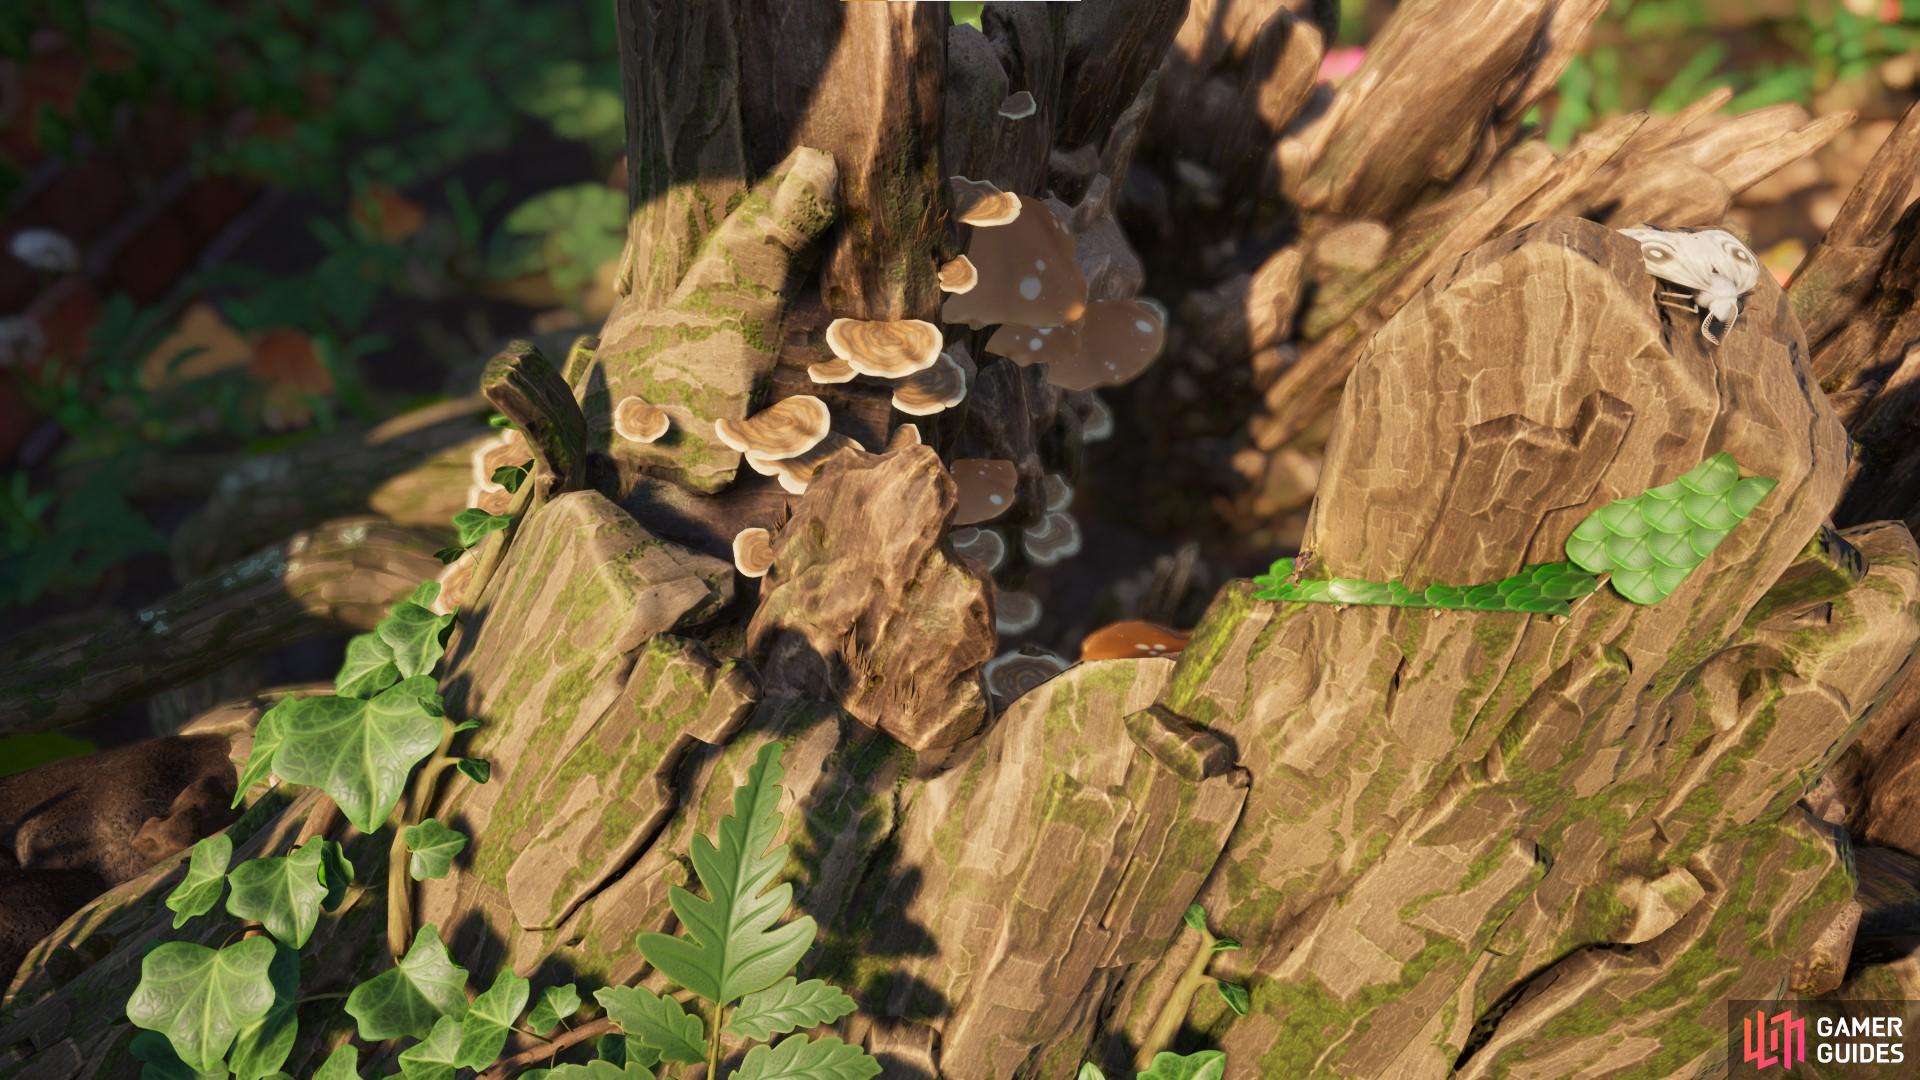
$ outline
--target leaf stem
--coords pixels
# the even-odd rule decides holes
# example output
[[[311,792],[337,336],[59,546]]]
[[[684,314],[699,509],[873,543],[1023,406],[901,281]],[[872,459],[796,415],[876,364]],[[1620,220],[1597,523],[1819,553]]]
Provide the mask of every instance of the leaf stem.
[[[387,936],[389,949],[396,963],[404,956],[410,944],[413,931],[412,881],[407,869],[405,828],[418,823],[431,798],[434,786],[443,772],[455,762],[448,752],[455,733],[452,719],[443,717],[443,734],[434,755],[416,776],[412,792],[397,805],[390,821],[394,833],[389,847]]]
[[[611,1019],[600,1017],[573,1028],[553,1038],[545,1045],[532,1048],[502,1059],[480,1075],[480,1080],[504,1080],[517,1070],[538,1061],[550,1061],[562,1051],[570,1047],[614,1030]]]
[[[710,1028],[706,1080],[718,1080],[718,1071],[724,1015],[724,1004],[715,1001],[712,1010]]]
[[[1136,1073],[1147,1071],[1156,1055],[1170,1047],[1189,1011],[1196,993],[1210,979],[1205,970],[1213,956],[1213,945],[1217,939],[1209,930],[1201,929],[1199,946],[1161,1009],[1135,1057],[1134,1065]]]

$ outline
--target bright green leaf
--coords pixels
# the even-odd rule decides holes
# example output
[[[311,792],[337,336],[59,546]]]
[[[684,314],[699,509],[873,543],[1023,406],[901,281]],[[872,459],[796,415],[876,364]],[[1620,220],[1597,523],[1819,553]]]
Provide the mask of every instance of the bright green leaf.
[[[353,825],[367,834],[376,831],[395,808],[413,767],[438,746],[443,727],[438,695],[432,678],[421,676],[402,681],[369,700],[339,697],[315,697],[300,699],[282,721],[282,744],[274,758],[274,768],[286,781],[319,787],[328,793]]]
[[[453,519],[460,543],[464,547],[471,548],[491,533],[506,528],[512,518],[507,515],[494,515],[476,507],[460,511]]]
[[[488,422],[491,427],[498,429],[504,429],[513,427],[511,420],[503,414],[497,413],[493,413],[488,415]]]
[[[1251,1007],[1250,991],[1244,986],[1236,983],[1216,980],[1214,984],[1220,996],[1238,1016],[1247,1016]]]
[[[456,762],[456,768],[473,782],[479,784],[486,784],[490,779],[490,764],[487,760],[472,758],[462,758]]]
[[[463,1021],[460,1041],[454,1057],[454,1065],[480,1070],[490,1066],[502,1053],[511,1027],[526,1005],[530,994],[530,982],[503,968],[497,975],[492,986],[473,1000]]]
[[[523,465],[500,466],[493,471],[490,478],[492,482],[505,488],[508,493],[516,493],[529,474],[529,468],[533,462],[529,462]]]
[[[311,1080],[362,1080],[358,1071],[359,1048],[350,1043],[345,1043],[335,1049],[313,1076]]]
[[[1222,1051],[1210,1050],[1188,1055],[1179,1055],[1169,1052],[1161,1052],[1153,1058],[1147,1071],[1138,1074],[1135,1080],[1221,1080],[1225,1075],[1226,1056]]]
[[[244,801],[247,793],[255,784],[265,781],[273,770],[275,757],[283,740],[282,721],[300,699],[284,698],[266,711],[256,723],[251,747],[247,763],[240,773],[231,807],[238,808]]]
[[[465,970],[452,960],[433,923],[423,926],[399,965],[357,986],[348,997],[345,1010],[356,1019],[361,1039],[372,1042],[408,1035],[424,1039],[440,1016],[462,1017],[467,1009]]]
[[[580,1010],[581,1002],[576,986],[570,983],[546,988],[526,1019],[529,1028],[544,1036],[550,1032],[564,1020],[571,1018]]]
[[[1104,1072],[1091,1062],[1083,1063],[1077,1075],[1076,1080],[1106,1080]]]
[[[211,1072],[220,1066],[240,1029],[265,1018],[276,996],[267,971],[275,956],[275,943],[265,936],[245,939],[219,950],[188,942],[166,942],[148,953],[141,963],[141,979],[127,1005],[127,1016],[136,1026],[165,1034],[182,1062],[194,1070]]]
[[[455,1060],[462,1036],[463,1022],[452,1016],[443,1015],[438,1018],[424,1040],[400,1053],[399,1060],[402,1075],[409,1080],[452,1080],[456,1072]]]
[[[321,904],[324,910],[331,911],[338,909],[354,879],[354,868],[346,856],[344,848],[339,842],[315,838],[312,842],[319,842],[321,853],[320,875],[326,891]]]
[[[595,999],[606,1011],[609,1017],[632,1041],[657,1050],[663,1060],[684,1063],[700,1063],[706,1058],[705,1028],[699,1017],[688,1014],[677,1000],[661,996],[644,987],[605,987],[594,994]]]
[[[354,636],[348,641],[344,663],[334,678],[338,695],[357,698],[369,698],[399,681],[401,677],[391,648],[376,631]]]
[[[746,1054],[739,1069],[731,1075],[731,1080],[868,1080],[883,1071],[879,1062],[860,1047],[844,1043],[835,1036],[815,1040],[803,1035],[792,1035],[775,1046],[756,1046]]]
[[[410,853],[409,874],[416,880],[438,879],[449,873],[453,859],[467,846],[468,836],[446,826],[435,819],[430,818],[407,828],[404,833],[404,839]]]
[[[1199,904],[1195,903],[1190,905],[1186,910],[1182,918],[1189,928],[1203,933],[1207,930],[1205,909]]]
[[[139,1031],[129,1043],[129,1052],[133,1058],[145,1064],[139,1075],[142,1080],[229,1080],[230,1074],[224,1065],[213,1071],[200,1072],[182,1063],[165,1035],[152,1031]]]
[[[567,1064],[556,1067],[546,1074],[546,1080],[652,1080],[653,1074],[648,1068],[632,1061],[627,1062],[624,1066],[597,1060],[581,1064]],[[523,1074],[518,1080],[526,1080],[527,1074]]]
[[[435,614],[428,606],[410,599],[394,606],[375,629],[384,644],[391,650],[396,668],[403,679],[430,674],[444,652],[444,644],[455,616]],[[437,598],[438,583],[432,583]]]
[[[274,1076],[282,1068],[292,1051],[298,1034],[297,1005],[300,982],[300,960],[297,950],[282,944],[277,947],[267,974],[275,992],[275,1002],[263,1020],[241,1029],[229,1060],[229,1067],[237,1080],[260,1080]]]
[[[1238,950],[1243,947],[1237,940],[1230,938],[1217,938],[1211,947],[1211,951],[1215,953]]]
[[[328,890],[321,880],[322,848],[311,839],[288,856],[248,860],[233,869],[229,876],[233,890],[227,901],[227,911],[239,919],[260,922],[274,938],[297,949],[304,946],[318,921],[321,903]]]
[[[467,548],[459,546],[449,546],[438,549],[434,552],[434,557],[443,564],[450,564],[457,561],[466,554]]]
[[[790,907],[793,886],[786,882],[769,888],[786,863],[788,846],[776,843],[785,822],[778,809],[783,793],[778,782],[784,774],[779,761],[784,744],[772,741],[763,747],[744,784],[735,791],[734,812],[720,821],[717,847],[704,836],[694,836],[691,854],[697,876],[710,897],[703,899],[675,885],[669,892],[670,903],[686,932],[686,939],[653,933],[639,935],[638,945],[644,957],[670,979],[710,1001],[726,1003],[771,986],[788,973],[815,940],[818,925],[807,915],[774,929],[773,925]]]
[[[172,925],[177,930],[191,919],[210,911],[219,901],[226,885],[226,872],[231,859],[232,839],[224,832],[204,838],[192,847],[186,876],[165,899],[166,906],[176,913]]]
[[[796,1030],[833,1022],[852,1012],[856,1006],[854,1000],[837,987],[817,979],[799,982],[790,975],[769,988],[744,996],[725,1028],[730,1033],[759,1042],[768,1042],[775,1036]]]

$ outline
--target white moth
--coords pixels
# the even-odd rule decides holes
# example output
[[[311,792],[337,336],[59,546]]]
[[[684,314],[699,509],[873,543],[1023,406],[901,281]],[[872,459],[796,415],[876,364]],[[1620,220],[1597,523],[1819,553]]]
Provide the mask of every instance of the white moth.
[[[1645,270],[1662,281],[1685,287],[1681,290],[1660,289],[1655,296],[1665,306],[1704,313],[1700,332],[1716,346],[1740,314],[1742,296],[1758,285],[1759,262],[1740,240],[1722,229],[1680,232],[1644,227],[1617,230],[1640,243]]]

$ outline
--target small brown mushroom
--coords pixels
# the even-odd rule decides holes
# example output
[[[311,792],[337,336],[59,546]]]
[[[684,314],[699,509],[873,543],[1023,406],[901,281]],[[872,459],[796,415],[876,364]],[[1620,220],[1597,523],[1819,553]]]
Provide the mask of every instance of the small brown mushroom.
[[[1018,196],[1003,191],[989,181],[974,181],[962,176],[950,177],[950,186],[961,223],[981,228],[991,228],[1010,224],[1018,218],[1023,208]]]
[[[886,450],[891,451],[923,444],[923,438],[917,425],[910,423],[903,423],[892,432],[886,445]]]
[[[464,593],[471,580],[477,557],[472,548],[447,565],[436,578],[442,589],[429,609],[440,615],[452,614],[464,601]]]
[[[834,455],[848,448],[858,449],[858,444],[850,438],[839,433],[830,433],[820,443],[805,453],[789,459],[766,460],[752,454],[745,455],[748,465],[762,475],[777,477],[783,490],[790,494],[799,495],[804,494],[819,471]]]
[[[1043,476],[1042,489],[1044,494],[1046,509],[1051,512],[1065,512],[1071,504],[1074,492],[1064,475],[1057,473],[1048,473]]]
[[[954,530],[948,535],[958,558],[972,567],[983,576],[990,576],[1004,561],[1007,550],[1006,542],[998,532],[974,527],[962,527]]]
[[[1036,646],[1025,646],[993,658],[983,667],[983,674],[988,690],[1002,707],[1063,671],[1069,666],[1064,658]]]
[[[964,323],[976,329],[985,325],[1010,323],[1034,327],[1068,325],[1086,315],[1088,284],[1075,259],[1073,235],[1044,202],[1015,195],[1021,208],[1017,219],[1002,227],[976,230],[971,236],[966,254],[977,270],[977,284],[967,292],[950,294],[942,306],[942,318],[948,323]]]
[[[950,471],[956,484],[958,495],[954,524],[968,525],[990,520],[1003,514],[1013,505],[1018,475],[1016,465],[1010,461],[990,459],[958,459],[951,464]]]
[[[942,353],[934,366],[898,381],[895,386],[891,401],[894,408],[904,413],[917,416],[934,415],[958,404],[965,399],[967,391],[966,371],[948,353]]]
[[[621,400],[615,409],[613,424],[616,434],[623,438],[634,442],[646,444],[654,442],[666,434],[672,424],[667,413],[637,396],[627,396]]]
[[[989,339],[986,346],[987,352],[1011,358],[1018,366],[1025,367],[1040,363],[1073,362],[1081,348],[1081,329],[1078,325],[1037,327],[1008,323],[999,327]]]
[[[1098,301],[1088,307],[1078,354],[1072,360],[1052,362],[1046,371],[1050,384],[1063,389],[1082,390],[1121,384],[1138,376],[1158,355],[1165,341],[1165,314],[1158,306],[1143,300]]]
[[[977,268],[966,255],[962,254],[947,262],[939,269],[938,276],[939,287],[944,293],[963,294],[972,290],[979,281]]]
[[[1003,100],[998,110],[999,115],[1008,119],[1023,119],[1033,116],[1037,111],[1037,102],[1029,91],[1021,90]]]
[[[839,384],[852,381],[859,373],[846,360],[836,359],[810,364],[808,370],[809,379],[816,384]]]
[[[828,433],[831,417],[827,405],[818,398],[808,395],[796,395],[784,399],[755,415],[738,421],[722,418],[714,421],[715,432],[722,443],[739,452],[756,455],[764,461],[784,460],[804,454],[820,443]]]
[[[771,568],[773,561],[771,535],[767,529],[760,527],[749,527],[738,532],[732,542],[734,564],[742,575],[751,578],[762,578]]]
[[[998,593],[995,602],[995,614],[996,630],[1003,635],[1016,635],[1032,630],[1039,623],[1042,612],[1040,601],[1030,593],[1021,591],[1007,591]]]
[[[1143,620],[1124,620],[1101,628],[1088,635],[1082,643],[1080,660],[1085,661],[1177,656],[1182,652],[1191,635],[1191,631],[1184,631]]]
[[[1047,513],[1040,523],[1023,529],[1023,548],[1030,560],[1038,565],[1052,566],[1080,552],[1082,546],[1081,535],[1076,522],[1069,514],[1055,511]]]
[[[940,329],[932,323],[920,320],[868,321],[839,318],[830,323],[826,332],[826,342],[836,357],[845,362],[857,373],[884,378],[900,378],[932,367],[940,358],[943,340]]]

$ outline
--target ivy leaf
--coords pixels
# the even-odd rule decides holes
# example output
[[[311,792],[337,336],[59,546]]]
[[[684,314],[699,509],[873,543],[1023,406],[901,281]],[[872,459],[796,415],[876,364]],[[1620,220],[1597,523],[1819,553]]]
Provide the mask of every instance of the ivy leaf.
[[[452,960],[433,923],[423,926],[406,954],[397,966],[357,986],[348,997],[345,1010],[356,1019],[360,1037],[369,1043],[407,1035],[425,1038],[442,1015],[460,1018],[467,1010],[465,970]]]
[[[528,475],[532,462],[530,461],[522,465],[515,466],[511,465],[498,467],[491,474],[491,482],[505,488],[508,493],[516,493]]]
[[[699,1017],[688,1014],[678,1001],[658,995],[644,987],[606,987],[595,992],[594,997],[606,1011],[610,1019],[633,1041],[658,1051],[662,1060],[684,1063],[700,1063],[706,1059],[705,1027]]]
[[[489,426],[498,429],[504,429],[513,427],[511,420],[506,415],[497,412],[489,414],[488,419]]]
[[[545,988],[527,1019],[528,1027],[544,1036],[549,1033],[563,1021],[575,1015],[581,1007],[581,1000],[575,985],[571,983]]]
[[[330,912],[338,909],[354,879],[354,867],[346,856],[344,848],[339,842],[314,838],[320,845],[321,856],[320,869],[321,880],[325,887],[325,894],[322,900],[323,909]]]
[[[138,1027],[165,1034],[181,1061],[189,1068],[209,1072],[224,1068],[222,1063],[239,1030],[263,1019],[276,1000],[268,969],[275,956],[275,943],[267,937],[248,938],[217,951],[199,944],[178,941],[163,943],[143,958],[141,979],[127,1005],[127,1016]]]
[[[424,1040],[400,1053],[399,1060],[402,1075],[409,1080],[452,1080],[456,1071],[455,1059],[462,1035],[462,1021],[452,1016],[443,1015],[438,1018]]]
[[[228,875],[233,889],[227,901],[227,911],[239,919],[259,921],[274,938],[297,949],[305,945],[317,923],[321,903],[328,890],[321,880],[322,849],[312,839],[288,856],[254,859],[240,864]]]
[[[390,650],[399,676],[405,678],[428,675],[444,654],[444,644],[454,620],[453,614],[439,615],[429,608],[438,595],[438,583],[426,583],[433,586],[432,593],[422,602],[414,598],[395,605],[376,628],[377,635]],[[416,597],[423,595],[416,589]]]
[[[580,1064],[564,1064],[545,1074],[545,1080],[652,1080],[653,1074],[650,1069],[633,1061],[618,1065],[605,1061],[596,1060]],[[517,1080],[526,1080],[533,1074],[522,1074]]]
[[[191,919],[209,912],[219,901],[226,886],[226,872],[231,859],[232,839],[223,832],[202,839],[192,847],[186,876],[165,899],[166,907],[175,912],[172,927],[178,929]]]
[[[1211,952],[1216,953],[1238,950],[1243,946],[1235,939],[1222,937],[1215,940],[1211,948]]]
[[[472,1001],[462,1024],[461,1037],[452,1062],[457,1066],[481,1070],[494,1063],[504,1049],[510,1028],[527,1003],[530,992],[530,983],[506,968],[499,972],[490,988]]]
[[[791,1035],[775,1046],[756,1046],[746,1054],[739,1069],[731,1075],[730,1080],[869,1080],[883,1071],[880,1064],[861,1047],[847,1044],[834,1036],[815,1040],[803,1035]]]
[[[438,746],[443,725],[439,698],[432,678],[422,675],[404,680],[369,700],[326,696],[300,699],[282,721],[282,742],[272,766],[287,781],[323,788],[333,798],[350,822],[364,833],[375,832],[395,808],[412,768]]]
[[[345,660],[334,680],[337,693],[342,697],[369,698],[399,681],[401,677],[391,648],[376,631],[354,636],[347,645]]]
[[[1251,1001],[1248,989],[1242,984],[1216,980],[1214,984],[1223,1001],[1239,1016],[1247,1016],[1251,1007]]]
[[[139,1031],[129,1043],[129,1053],[144,1065],[140,1073],[141,1080],[228,1080],[230,1074],[224,1065],[214,1071],[204,1072],[198,1071],[182,1063],[165,1035],[153,1031]]]
[[[435,819],[429,818],[404,830],[404,840],[410,852],[409,873],[414,880],[441,879],[449,872],[453,860],[468,843],[467,835],[446,826]]]
[[[693,838],[691,855],[699,880],[711,897],[705,900],[676,885],[669,890],[669,901],[688,937],[684,939],[652,932],[640,935],[637,942],[644,957],[670,979],[706,999],[723,1004],[775,984],[792,969],[817,936],[817,923],[806,915],[776,929],[773,925],[791,906],[791,883],[768,887],[786,864],[788,846],[774,844],[785,822],[777,807],[783,794],[778,782],[784,774],[778,759],[785,745],[772,741],[763,747],[744,784],[735,791],[734,812],[720,821],[718,848],[703,835]]]
[[[456,764],[457,769],[475,783],[484,784],[490,780],[490,764],[486,759],[462,758]]]
[[[469,549],[491,533],[506,528],[512,519],[506,515],[495,515],[476,507],[471,507],[457,513],[453,519],[460,545]]]
[[[1189,905],[1183,916],[1184,924],[1194,930],[1204,933],[1207,929],[1205,910],[1199,903]]]
[[[247,793],[256,784],[265,781],[272,771],[276,754],[283,741],[282,724],[286,715],[300,699],[290,697],[282,699],[264,713],[256,724],[248,761],[238,777],[235,794],[229,808],[238,808],[244,801]]]
[[[774,1036],[835,1021],[853,1011],[857,1005],[853,999],[838,988],[817,978],[800,983],[790,975],[772,987],[745,996],[726,1027],[727,1032],[759,1042],[770,1042]]]
[[[458,546],[449,546],[438,549],[433,553],[435,558],[445,566],[457,561],[466,554],[466,548]]]
[[[1090,1061],[1082,1065],[1075,1080],[1106,1080],[1105,1073]],[[317,1076],[315,1080],[321,1080]]]
[[[480,721],[469,719],[461,722],[455,725],[454,730],[455,734],[477,729],[481,726]]]
[[[1135,1080],[1223,1080],[1225,1074],[1226,1054],[1217,1050],[1208,1050],[1189,1055],[1179,1055],[1169,1052],[1161,1052],[1154,1057],[1147,1071],[1138,1074]]]
[[[337,1047],[313,1076],[311,1080],[362,1080],[358,1070],[359,1049],[349,1042]]]
[[[261,1080],[279,1072],[291,1053],[298,1033],[297,1006],[300,978],[300,962],[297,950],[280,943],[268,968],[268,976],[275,993],[274,1003],[263,1020],[239,1031],[228,1066],[237,1080]]]

